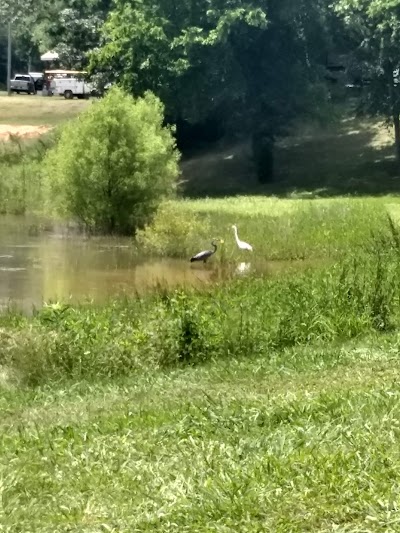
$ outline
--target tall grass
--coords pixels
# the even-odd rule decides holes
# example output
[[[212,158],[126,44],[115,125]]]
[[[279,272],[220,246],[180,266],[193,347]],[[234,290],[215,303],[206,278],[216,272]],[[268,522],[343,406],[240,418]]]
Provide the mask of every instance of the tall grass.
[[[142,299],[130,299],[112,302],[101,308],[90,306],[72,307],[60,304],[50,305],[37,312],[32,319],[20,317],[15,325],[9,325],[10,315],[3,316],[1,365],[14,369],[21,378],[33,384],[52,379],[72,378],[76,379],[126,375],[141,371],[184,364],[197,364],[207,360],[263,354],[266,358],[272,352],[288,347],[312,343],[328,343],[338,339],[349,339],[372,331],[379,332],[389,331],[399,325],[400,299],[400,269],[397,229],[393,226],[392,230],[371,241],[371,249],[363,251],[322,270],[308,270],[295,277],[289,274],[278,278],[250,278],[222,284],[207,291],[181,290],[160,292]]]
[[[248,260],[282,260],[316,258],[334,258],[345,255],[361,248],[370,238],[372,232],[378,232],[385,229],[388,202],[386,198],[351,199],[295,200],[264,197],[241,196],[221,199],[191,200],[177,200],[166,205],[159,213],[152,224],[138,235],[138,244],[147,252],[184,257],[209,246],[211,239],[216,236],[224,239],[224,260],[234,260],[240,258]],[[243,253],[237,249],[232,230],[232,224],[238,224],[239,237],[253,246],[254,254]],[[400,205],[395,198],[390,198],[391,209],[399,209]],[[214,259],[221,256],[221,250]]]
[[[16,136],[11,136],[10,141],[4,143],[0,143],[0,214],[24,214],[27,212],[33,213],[41,211],[43,202],[41,182],[41,163],[45,153],[48,148],[54,141],[54,135],[50,134],[34,140],[23,140]]]

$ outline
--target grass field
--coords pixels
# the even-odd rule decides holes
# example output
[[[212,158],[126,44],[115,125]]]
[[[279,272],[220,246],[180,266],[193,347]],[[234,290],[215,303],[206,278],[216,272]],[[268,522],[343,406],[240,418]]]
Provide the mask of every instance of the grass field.
[[[40,95],[13,95],[9,97],[5,95],[0,95],[0,124],[20,125],[55,126],[76,115],[90,104],[90,101],[75,99],[71,101],[56,96],[50,97],[43,97]]]
[[[217,362],[198,368],[187,368],[166,373],[154,372],[123,381],[81,382],[32,390],[1,388],[0,399],[2,504],[1,515],[2,530],[8,532],[129,532],[133,531],[242,532],[398,532],[399,519],[398,473],[400,466],[399,443],[400,372],[398,335],[340,345],[289,349],[278,354],[271,351],[258,358]]]
[[[162,291],[147,298],[114,302],[100,308],[51,305],[30,319],[11,313],[1,316],[0,438],[2,493],[1,522],[4,531],[83,532],[112,531],[268,531],[285,532],[320,531],[398,531],[399,415],[400,281],[397,238],[377,241],[375,250],[353,255],[339,265],[275,279],[245,279],[215,287],[208,291]]]
[[[266,188],[254,184],[245,151],[200,156],[183,164],[187,193],[219,195],[229,192],[251,191],[251,195],[222,198],[178,199],[163,206],[153,225],[137,236],[142,252],[183,256],[209,246],[210,237],[225,239],[213,261],[255,261],[259,259],[321,259],[319,266],[274,277],[244,277],[203,290],[160,290],[145,297],[108,303],[100,307],[52,304],[28,318],[9,311],[0,316],[0,475],[1,483],[0,530],[7,532],[174,532],[370,532],[399,532],[400,408],[400,247],[398,186],[388,133],[380,124],[349,117],[314,135],[305,130],[278,146],[279,180]],[[9,177],[0,185],[7,205],[40,205],[40,188],[26,169],[38,147],[16,145],[2,155]],[[9,115],[11,120],[37,119],[43,125],[52,105],[69,117],[87,102],[67,102],[37,97],[31,100],[47,107]],[[243,255],[235,248],[231,227],[234,222],[239,225],[239,235],[255,247],[252,255]],[[33,160],[40,169],[41,153]]]

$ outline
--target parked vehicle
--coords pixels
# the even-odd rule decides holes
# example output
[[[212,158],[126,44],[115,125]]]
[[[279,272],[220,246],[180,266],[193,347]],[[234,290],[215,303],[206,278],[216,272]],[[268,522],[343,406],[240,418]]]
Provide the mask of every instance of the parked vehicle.
[[[55,70],[51,71],[45,71],[45,79],[50,80],[50,89],[53,94],[63,96],[67,99],[72,99],[75,97],[82,99],[83,98],[87,98],[91,95],[95,95],[96,91],[94,86],[83,79],[86,72],[61,70]]]
[[[40,91],[43,89],[44,77],[43,73],[41,72],[29,72],[29,74],[33,80],[34,82],[36,91]]]
[[[16,74],[12,80],[10,80],[10,87],[12,92],[16,92],[18,94],[22,92],[26,92],[28,94],[33,94],[36,92],[35,88],[35,84],[33,78],[29,74],[25,75],[20,74]]]

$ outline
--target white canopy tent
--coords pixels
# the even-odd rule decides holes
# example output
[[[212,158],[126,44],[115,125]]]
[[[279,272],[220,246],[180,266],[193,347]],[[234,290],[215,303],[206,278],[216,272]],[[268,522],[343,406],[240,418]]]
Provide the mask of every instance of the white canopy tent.
[[[59,54],[53,51],[49,51],[40,56],[41,61],[53,61],[58,59],[59,58]]]

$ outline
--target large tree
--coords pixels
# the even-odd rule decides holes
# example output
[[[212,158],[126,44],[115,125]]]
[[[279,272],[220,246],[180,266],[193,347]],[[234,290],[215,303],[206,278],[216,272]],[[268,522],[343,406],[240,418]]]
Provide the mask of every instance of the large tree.
[[[233,0],[226,2],[219,0],[143,0],[139,3],[132,0],[116,0],[112,11],[104,27],[104,41],[102,47],[92,56],[91,71],[107,77],[108,81],[116,81],[135,95],[140,95],[148,88],[160,96],[166,105],[167,113],[176,120],[183,119],[190,122],[199,122],[211,115],[218,115],[228,130],[253,136],[255,154],[259,164],[259,176],[262,181],[269,180],[272,172],[272,151],[275,138],[283,133],[294,116],[315,110],[323,95],[318,66],[324,61],[326,44],[326,0],[261,0],[251,1]]]
[[[13,58],[15,64],[27,69],[32,60],[38,60],[41,52],[49,50],[54,50],[58,52],[62,63],[65,67],[82,68],[87,64],[87,53],[99,45],[100,30],[109,10],[111,0],[0,0],[0,39],[3,43],[3,36],[8,20],[12,20],[13,48]],[[0,64],[5,60],[0,55]]]
[[[111,0],[41,0],[42,4],[35,26],[33,36],[35,42],[39,43],[42,50],[54,50],[58,52],[62,63],[65,67],[76,68],[83,68],[87,62],[87,53],[99,45],[100,29],[109,10]]]
[[[37,12],[37,4],[31,0],[0,0],[0,80],[6,82],[7,62],[7,32],[8,24],[11,24],[12,44],[12,63],[14,67],[21,68],[28,70],[30,66],[32,57],[38,52],[32,37],[32,27],[30,22]]]

